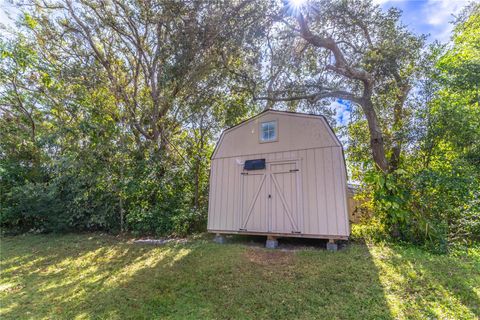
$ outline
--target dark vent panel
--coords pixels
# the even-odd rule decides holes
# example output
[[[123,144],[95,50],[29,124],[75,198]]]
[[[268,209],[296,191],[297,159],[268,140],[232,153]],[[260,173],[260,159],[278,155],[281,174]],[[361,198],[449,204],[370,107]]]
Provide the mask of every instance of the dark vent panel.
[[[249,160],[245,161],[244,166],[244,170],[261,170],[265,169],[266,165],[266,163],[265,159],[256,159],[252,160]]]

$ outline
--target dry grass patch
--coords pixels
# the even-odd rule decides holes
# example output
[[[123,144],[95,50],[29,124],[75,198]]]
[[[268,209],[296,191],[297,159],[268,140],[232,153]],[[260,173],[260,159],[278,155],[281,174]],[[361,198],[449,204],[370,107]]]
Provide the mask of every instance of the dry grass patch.
[[[293,252],[289,252],[276,250],[266,250],[262,248],[249,248],[245,251],[244,256],[248,261],[258,265],[265,266],[279,266],[292,265],[295,255]]]

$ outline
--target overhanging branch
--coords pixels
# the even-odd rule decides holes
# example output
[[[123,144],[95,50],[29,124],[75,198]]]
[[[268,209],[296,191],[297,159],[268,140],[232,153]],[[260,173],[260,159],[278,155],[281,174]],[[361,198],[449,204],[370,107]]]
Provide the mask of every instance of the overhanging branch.
[[[332,91],[327,91],[301,95],[289,96],[285,96],[286,92],[272,92],[272,95],[266,96],[254,97],[254,100],[259,100],[279,102],[283,102],[305,100],[314,103],[323,99],[331,98],[335,98],[347,100],[360,105],[362,104],[362,99],[349,92],[341,90],[334,90]]]

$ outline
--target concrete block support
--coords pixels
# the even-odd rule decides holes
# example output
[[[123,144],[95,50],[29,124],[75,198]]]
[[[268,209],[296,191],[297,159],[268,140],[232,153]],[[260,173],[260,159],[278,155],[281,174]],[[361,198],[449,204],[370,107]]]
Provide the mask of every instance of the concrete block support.
[[[277,237],[267,236],[267,238],[266,242],[265,247],[271,249],[276,249],[278,246],[278,240],[275,238]]]
[[[214,242],[221,244],[222,244],[226,243],[226,239],[224,235],[220,234],[217,233],[214,239]]]
[[[327,250],[332,252],[336,252],[338,250],[338,246],[333,239],[330,239],[328,243],[327,244]]]

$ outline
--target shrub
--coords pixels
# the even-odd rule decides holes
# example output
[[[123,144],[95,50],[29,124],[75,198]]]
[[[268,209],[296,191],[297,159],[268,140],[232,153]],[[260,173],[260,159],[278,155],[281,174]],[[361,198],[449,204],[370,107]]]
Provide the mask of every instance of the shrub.
[[[205,210],[193,209],[179,209],[176,213],[172,218],[173,228],[175,235],[181,236],[185,236],[196,232],[205,231],[206,221],[207,215]]]
[[[433,251],[440,252],[447,252],[452,246],[465,245],[471,245],[475,242],[480,240],[480,191],[478,187],[479,180],[473,167],[458,164],[448,171],[444,170],[425,169],[417,171],[413,170],[409,172],[401,169],[389,174],[370,172],[365,181],[369,183],[374,211],[374,218],[366,225],[356,227],[356,236],[361,236],[368,239],[377,238],[373,233],[378,231],[379,237],[396,239],[423,246]]]
[[[390,234],[383,223],[377,218],[370,218],[372,219],[361,221],[360,223],[352,225],[351,236],[350,235],[351,240],[355,241],[364,240],[368,242],[379,242],[387,240],[391,240]]]
[[[34,183],[28,182],[23,185],[13,187],[5,196],[5,201],[0,212],[0,224],[11,232],[23,232],[30,231],[41,232],[50,231],[54,228],[62,231],[67,225],[67,218],[62,213],[62,204],[57,200],[55,189],[52,185],[45,183]]]

